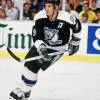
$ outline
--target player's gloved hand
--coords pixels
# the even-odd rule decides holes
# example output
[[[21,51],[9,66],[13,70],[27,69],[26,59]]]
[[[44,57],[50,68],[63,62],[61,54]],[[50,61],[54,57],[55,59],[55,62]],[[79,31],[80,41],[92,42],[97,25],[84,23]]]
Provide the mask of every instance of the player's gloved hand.
[[[69,56],[70,56],[76,53],[77,51],[78,53],[79,48],[79,44],[81,39],[76,37],[72,36],[72,38],[69,43],[68,48],[69,52]]]
[[[42,55],[43,55],[43,56],[42,60],[46,61],[50,61],[51,60],[51,56],[47,54],[49,53],[48,52],[45,44],[41,44],[41,46],[39,50],[39,54]]]

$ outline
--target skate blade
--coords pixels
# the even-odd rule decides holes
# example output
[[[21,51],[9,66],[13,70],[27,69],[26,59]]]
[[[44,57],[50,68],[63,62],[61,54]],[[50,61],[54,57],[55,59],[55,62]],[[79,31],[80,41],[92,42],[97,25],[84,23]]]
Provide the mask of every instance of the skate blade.
[[[8,100],[17,100],[17,99],[14,99],[13,97],[9,97],[9,99]],[[21,100],[29,100],[27,98],[25,98]],[[19,99],[18,100],[19,100]]]

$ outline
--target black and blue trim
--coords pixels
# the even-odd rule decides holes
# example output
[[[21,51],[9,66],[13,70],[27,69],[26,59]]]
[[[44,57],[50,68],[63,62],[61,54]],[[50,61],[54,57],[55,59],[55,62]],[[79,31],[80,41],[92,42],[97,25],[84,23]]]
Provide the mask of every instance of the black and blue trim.
[[[22,79],[26,85],[31,86],[35,85],[37,81],[38,80],[33,80],[35,81],[27,79],[24,75],[22,75]]]

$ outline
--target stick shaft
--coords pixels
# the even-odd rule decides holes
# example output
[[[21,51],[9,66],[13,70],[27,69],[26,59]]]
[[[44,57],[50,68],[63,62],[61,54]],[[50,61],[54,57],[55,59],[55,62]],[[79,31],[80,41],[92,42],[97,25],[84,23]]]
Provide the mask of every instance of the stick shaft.
[[[27,62],[35,60],[42,58],[43,58],[43,55],[38,56],[30,58],[25,59],[21,59],[14,54],[8,47],[7,49],[8,53],[16,60],[20,62]],[[47,54],[51,56],[58,55],[62,54],[68,51],[69,50],[63,50],[59,51]]]
[[[26,62],[36,60],[44,57],[41,55],[39,56],[34,57],[30,58],[24,59],[19,60],[22,62]],[[51,53],[47,55],[49,55],[52,56],[61,54],[67,52],[69,50],[63,50],[63,51]]]

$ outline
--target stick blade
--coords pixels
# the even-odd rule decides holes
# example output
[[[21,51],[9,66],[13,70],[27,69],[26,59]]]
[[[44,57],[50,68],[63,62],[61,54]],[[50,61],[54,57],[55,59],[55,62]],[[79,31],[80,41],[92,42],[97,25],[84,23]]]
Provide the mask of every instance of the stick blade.
[[[11,56],[12,57],[16,60],[20,62],[20,58],[18,58],[8,47],[7,50],[8,52]]]
[[[0,48],[4,46],[6,44],[2,44],[1,46],[0,44]]]

